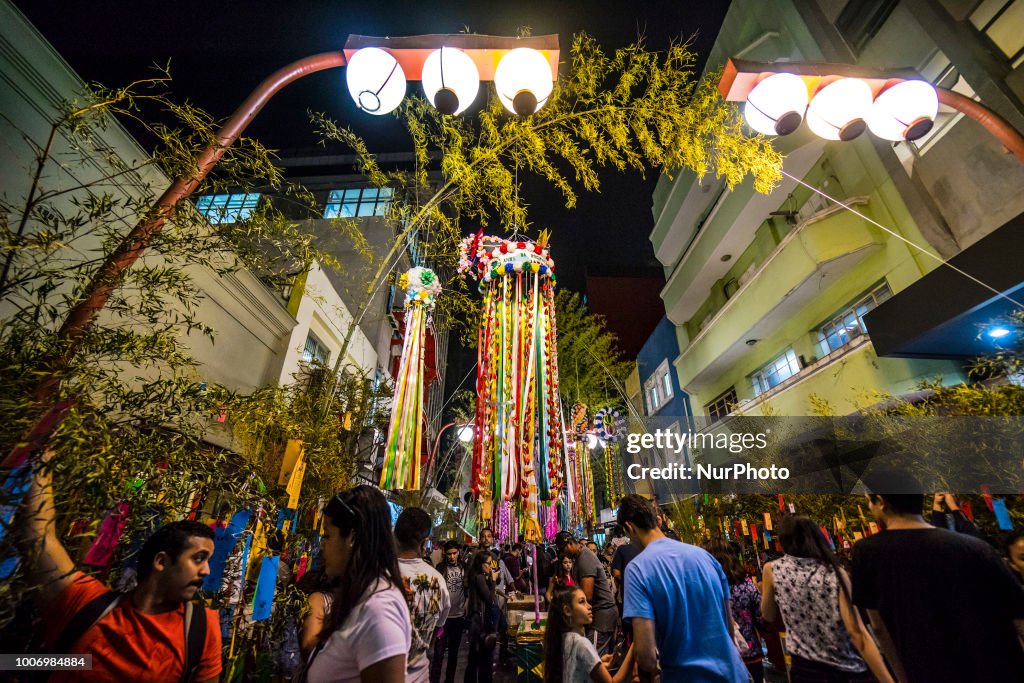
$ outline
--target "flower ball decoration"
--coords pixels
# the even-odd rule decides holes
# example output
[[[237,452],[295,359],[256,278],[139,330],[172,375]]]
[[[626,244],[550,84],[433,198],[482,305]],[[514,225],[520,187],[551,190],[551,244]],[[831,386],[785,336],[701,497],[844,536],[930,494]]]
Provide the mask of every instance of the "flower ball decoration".
[[[547,245],[547,235],[545,230],[537,241],[509,240],[492,236],[468,236],[460,244],[459,273],[479,281],[481,290],[492,281],[519,273],[535,273],[544,278],[548,279],[555,285],[554,263]]]
[[[442,288],[437,276],[431,269],[423,267],[415,267],[400,276],[399,285],[405,292],[405,307],[416,306],[426,306],[429,310],[434,307],[437,295],[441,292]]]
[[[625,435],[625,422],[619,412],[615,409],[607,407],[598,411],[595,416],[595,427],[596,435],[601,439],[607,442],[614,442],[623,439]]]

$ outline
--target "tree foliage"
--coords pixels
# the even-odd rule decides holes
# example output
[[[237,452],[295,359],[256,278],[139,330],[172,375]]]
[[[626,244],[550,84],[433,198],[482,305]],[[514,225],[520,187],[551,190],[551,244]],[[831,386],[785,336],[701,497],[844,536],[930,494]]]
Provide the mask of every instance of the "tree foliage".
[[[19,441],[38,413],[31,392],[56,357],[70,357],[60,377],[59,398],[72,399],[74,407],[50,438],[61,535],[80,520],[90,529],[119,501],[128,501],[131,512],[117,557],[123,560],[138,532],[188,513],[193,502],[218,500],[223,511],[274,503],[263,494],[261,453],[237,454],[207,444],[205,437],[219,410],[216,392],[190,353],[191,346],[217,338],[201,312],[202,294],[196,278],[248,270],[276,290],[315,261],[330,266],[332,255],[318,250],[313,236],[271,204],[263,204],[244,220],[211,225],[188,200],[182,202],[145,255],[118,281],[102,314],[72,356],[59,330],[72,307],[83,298],[99,266],[138,221],[149,215],[169,176],[189,176],[200,151],[213,142],[218,122],[194,106],[175,102],[168,94],[169,78],[163,74],[116,90],[92,84],[78,98],[65,102],[44,143],[38,146],[27,132],[20,132],[33,157],[26,194],[0,197],[0,384],[0,447],[6,455]],[[197,190],[202,193],[272,187],[293,202],[311,205],[311,196],[300,188],[286,186],[271,152],[255,141],[244,139],[228,150],[216,173]],[[118,137],[114,119],[129,120],[153,152],[131,160],[109,142]],[[0,623],[7,622],[25,586],[19,572],[0,587]],[[7,557],[13,535],[7,534],[0,550]]]
[[[606,329],[603,316],[589,312],[580,294],[566,290],[559,290],[556,294],[557,349],[559,368],[559,387],[564,407],[568,407],[578,402],[586,404],[592,413],[606,406],[623,408],[626,400],[622,393],[622,386],[632,367],[632,363],[624,359],[618,347],[618,339]]]

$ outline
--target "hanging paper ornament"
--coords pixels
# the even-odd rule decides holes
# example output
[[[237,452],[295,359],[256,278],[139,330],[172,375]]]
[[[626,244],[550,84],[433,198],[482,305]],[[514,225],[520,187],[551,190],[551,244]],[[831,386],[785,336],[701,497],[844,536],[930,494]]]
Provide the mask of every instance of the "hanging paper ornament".
[[[574,432],[579,433],[586,432],[589,426],[588,408],[585,404],[577,402],[573,407],[571,414],[571,420],[570,424]]]
[[[622,448],[621,444],[614,440],[606,441],[604,450],[605,454],[606,489],[610,507],[614,509],[626,494],[623,476]]]
[[[543,234],[537,243],[477,235],[462,240],[458,272],[477,281],[484,296],[478,336],[477,400],[472,468],[472,492],[485,511],[502,501],[515,501],[518,511],[535,520],[538,516],[538,500],[554,500],[564,486],[563,441],[558,383],[554,293],[554,266]]]
[[[625,423],[620,413],[616,410],[609,407],[604,407],[596,413],[594,423],[596,435],[601,439],[607,442],[611,442],[618,441],[624,438],[626,432]]]
[[[399,285],[405,290],[405,331],[402,354],[395,383],[396,391],[393,399],[386,451],[380,486],[384,489],[420,489],[420,456],[423,444],[423,415],[425,337],[436,298],[442,289],[436,274],[428,268],[414,267],[399,278]]]

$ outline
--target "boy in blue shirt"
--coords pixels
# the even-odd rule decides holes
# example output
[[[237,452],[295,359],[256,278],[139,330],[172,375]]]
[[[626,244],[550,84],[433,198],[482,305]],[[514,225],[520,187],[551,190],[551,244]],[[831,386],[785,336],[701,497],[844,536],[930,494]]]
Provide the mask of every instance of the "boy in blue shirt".
[[[638,495],[629,495],[621,500],[618,510],[618,520],[633,543],[644,550],[626,567],[623,618],[631,620],[641,681],[656,680],[659,673],[663,682],[714,683],[746,683],[750,678],[731,636],[732,626],[727,578],[719,564],[706,550],[667,538],[659,528],[655,509],[650,502]]]

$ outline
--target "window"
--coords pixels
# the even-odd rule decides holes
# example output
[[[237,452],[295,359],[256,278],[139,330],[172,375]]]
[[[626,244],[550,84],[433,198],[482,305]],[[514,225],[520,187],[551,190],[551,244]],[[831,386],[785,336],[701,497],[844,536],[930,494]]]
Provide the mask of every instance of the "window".
[[[817,350],[819,358],[823,357],[847,344],[854,339],[867,332],[867,328],[863,320],[865,314],[892,296],[891,291],[886,283],[882,283],[819,329],[818,333]]]
[[[794,351],[790,348],[751,376],[755,396],[767,391],[800,372],[800,363]]]
[[[330,190],[323,218],[384,216],[392,195],[392,188],[350,188],[341,190]]]
[[[196,199],[196,206],[200,212],[211,224],[232,223],[249,218],[259,201],[260,193],[237,193],[235,194],[222,194],[201,196]]]
[[[648,401],[648,413],[652,414],[658,411],[673,398],[674,394],[672,384],[668,359],[665,359],[645,383],[645,391]]]
[[[737,394],[734,387],[730,387],[727,391],[722,394],[709,404],[705,405],[705,409],[712,423],[720,420],[729,415],[738,402]]]
[[[1012,68],[1018,66],[1024,58],[1024,31],[1020,30],[1024,19],[1024,0],[983,0],[977,6],[970,16],[971,23],[981,32],[1006,56]]]
[[[647,394],[648,400],[648,414],[654,414],[661,408],[661,402],[659,399],[659,393],[657,384],[648,384]]]
[[[850,0],[843,9],[835,23],[837,29],[853,52],[859,54],[872,37],[880,30],[897,4],[897,0]]]
[[[302,357],[303,361],[308,364],[313,364],[326,365],[330,357],[330,351],[311,331],[307,337]]]

